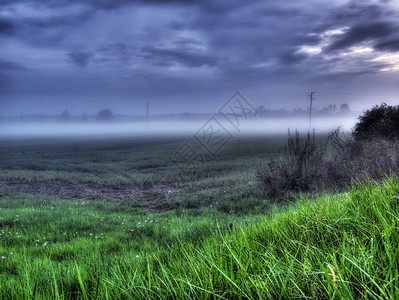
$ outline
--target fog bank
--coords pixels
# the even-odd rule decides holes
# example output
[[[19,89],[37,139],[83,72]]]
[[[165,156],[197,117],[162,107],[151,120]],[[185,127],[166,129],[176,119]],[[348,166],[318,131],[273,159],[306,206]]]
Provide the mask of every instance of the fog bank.
[[[143,122],[107,123],[4,123],[0,123],[0,139],[46,138],[79,137],[113,137],[166,136],[193,135],[199,132],[203,132],[209,134],[230,134],[231,136],[254,135],[263,135],[286,134],[289,130],[294,131],[307,132],[309,128],[309,120],[305,118],[294,118],[251,120],[229,121],[223,118],[215,117],[214,119],[199,121],[160,121],[147,123]],[[344,131],[350,131],[356,122],[356,119],[352,117],[343,117],[339,118],[314,118],[310,126],[318,133],[326,133],[337,127],[341,126]]]

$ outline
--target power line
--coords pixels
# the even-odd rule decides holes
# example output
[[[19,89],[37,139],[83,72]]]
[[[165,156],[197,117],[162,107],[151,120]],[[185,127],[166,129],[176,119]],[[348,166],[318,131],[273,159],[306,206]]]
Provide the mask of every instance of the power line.
[[[314,92],[311,92],[309,95],[310,99],[310,103],[309,116],[309,133],[311,129],[311,119],[312,109],[314,97]]]

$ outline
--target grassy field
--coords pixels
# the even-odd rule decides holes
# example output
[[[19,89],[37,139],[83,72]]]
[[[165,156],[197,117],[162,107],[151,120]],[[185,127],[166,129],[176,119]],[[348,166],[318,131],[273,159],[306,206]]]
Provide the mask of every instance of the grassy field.
[[[298,204],[263,215],[236,216],[206,209],[198,210],[178,210],[156,214],[152,214],[125,206],[100,202],[66,201],[44,197],[3,197],[0,201],[1,208],[0,259],[0,299],[60,298],[102,299],[211,298],[223,299],[240,298],[250,299],[269,298],[342,298],[398,299],[399,295],[398,195],[399,185],[397,181],[389,180],[382,185],[361,186],[346,194],[322,197],[315,201],[300,200]]]
[[[174,183],[182,181],[169,158],[187,141],[193,140],[190,136],[185,137],[157,137],[147,138],[143,137],[120,139],[95,139],[87,141],[78,139],[62,140],[49,139],[28,141],[0,142],[0,169],[3,170],[0,179],[17,178],[30,181],[37,180],[59,180],[75,182],[86,182],[98,184],[109,184],[114,185],[130,183],[145,184],[163,181]],[[247,172],[271,154],[277,154],[286,141],[286,135],[262,136],[244,137],[233,139],[214,157],[207,157],[201,178],[220,176],[243,171]]]
[[[120,299],[197,298],[220,299],[298,298],[315,299],[340,298],[398,299],[399,213],[399,181],[389,178],[382,184],[370,183],[354,187],[346,194],[320,196],[312,201],[302,196],[296,203],[277,207],[266,198],[255,177],[255,169],[271,155],[277,155],[286,137],[236,138],[198,173],[180,174],[167,158],[186,140],[181,138],[152,140],[56,141],[7,142],[0,145],[0,181],[5,186],[24,187],[25,194],[10,192],[0,193],[0,299]],[[74,188],[82,189],[84,195],[96,195],[91,201],[68,192]],[[34,189],[47,186],[53,187],[65,186],[52,195],[49,189]],[[113,193],[122,195],[117,202],[105,197]]]
[[[4,181],[4,188],[16,187],[10,192],[24,190],[28,193],[49,195],[64,198],[117,200],[117,202],[128,202],[128,205],[153,211],[162,211],[181,208],[198,208],[212,206],[226,212],[235,211],[241,213],[268,205],[264,198],[261,187],[257,188],[255,172],[259,165],[264,164],[270,155],[277,155],[286,141],[286,136],[256,136],[236,139],[227,144],[217,156],[207,158],[199,170],[193,169],[186,165],[176,166],[170,159],[190,137],[144,139],[116,139],[84,141],[80,140],[49,140],[25,142],[4,143],[0,144],[0,184]],[[243,198],[248,201],[245,205],[241,205]],[[79,190],[79,194],[69,192]]]

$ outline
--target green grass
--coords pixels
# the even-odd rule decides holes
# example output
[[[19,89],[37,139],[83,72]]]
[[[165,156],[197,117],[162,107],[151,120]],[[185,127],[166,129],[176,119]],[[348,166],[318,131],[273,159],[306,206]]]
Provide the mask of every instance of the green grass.
[[[43,197],[3,196],[0,200],[0,299],[40,299],[44,298],[67,299],[159,299],[265,299],[270,298],[291,299],[295,298],[312,299],[399,299],[399,180],[387,178],[382,184],[370,183],[357,186],[347,193],[333,196],[327,195],[311,201],[304,198],[287,207],[267,211],[265,215],[235,215],[208,208],[185,210],[181,209],[154,215],[122,204],[117,205],[99,202],[65,201]]]
[[[0,142],[0,179],[20,179],[28,181],[42,181],[55,180],[75,182],[87,182],[101,185],[104,184],[113,185],[133,183],[142,184],[163,182],[177,184],[182,183],[182,177],[170,159],[187,140],[193,142],[193,137],[164,137],[142,138],[83,140],[47,140],[11,142]],[[206,180],[216,177],[227,177],[231,179],[243,172],[249,177],[251,170],[267,157],[280,151],[281,147],[286,141],[286,135],[273,136],[239,137],[227,144],[216,157],[208,157],[200,173],[194,178],[189,178],[188,182]]]
[[[271,205],[265,197],[261,184],[257,182],[255,170],[272,155],[277,155],[286,141],[286,135],[273,136],[237,137],[227,144],[218,155],[205,162],[201,170],[192,170],[188,167],[178,168],[170,161],[170,157],[191,137],[161,137],[153,138],[101,139],[85,141],[77,139],[67,140],[44,140],[0,142],[0,180],[6,180],[26,182],[42,182],[55,181],[68,184],[84,183],[98,187],[132,185],[136,186],[140,189],[155,185],[166,185],[165,189],[175,189],[180,192],[156,196],[155,210],[185,209],[214,208],[222,212],[244,214],[263,211]],[[129,205],[135,204],[137,208],[148,208],[148,198],[127,199]]]

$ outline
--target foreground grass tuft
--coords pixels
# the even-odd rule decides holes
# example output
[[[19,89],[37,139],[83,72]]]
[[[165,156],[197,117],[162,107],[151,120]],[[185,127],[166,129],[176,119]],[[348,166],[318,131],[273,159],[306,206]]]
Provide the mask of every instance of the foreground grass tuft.
[[[210,210],[182,210],[154,215],[136,209],[102,203],[71,202],[40,198],[1,198],[0,223],[0,298],[17,298],[108,299],[209,298],[223,299],[240,298],[248,299],[273,298],[351,299],[355,298],[384,299],[397,299],[399,295],[399,180],[387,179],[381,184],[374,183],[360,184],[348,193],[332,196],[327,195],[314,201],[302,198],[294,205],[275,211],[267,216],[236,216]]]

